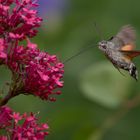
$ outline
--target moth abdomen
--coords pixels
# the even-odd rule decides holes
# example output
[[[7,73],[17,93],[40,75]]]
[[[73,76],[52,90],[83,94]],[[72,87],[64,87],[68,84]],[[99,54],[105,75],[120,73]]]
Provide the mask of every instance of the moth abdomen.
[[[130,65],[129,72],[131,76],[135,78],[136,82],[138,79],[138,72],[136,67],[132,62]]]

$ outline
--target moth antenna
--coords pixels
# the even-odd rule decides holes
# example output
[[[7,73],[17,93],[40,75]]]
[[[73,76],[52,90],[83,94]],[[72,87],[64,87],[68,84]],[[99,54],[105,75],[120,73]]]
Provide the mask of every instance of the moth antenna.
[[[91,44],[87,47],[82,49],[77,53],[73,55],[64,61],[63,62],[64,64],[68,62],[74,58],[78,56],[91,48],[96,46],[97,44],[98,43],[95,43]]]
[[[99,27],[96,23],[95,21],[94,23],[94,27],[96,32],[100,38],[102,41],[103,39],[103,35]]]
[[[95,43],[92,44],[85,48],[81,50],[77,53],[73,55],[64,61],[63,63],[67,63],[68,62],[74,58],[78,56],[84,52],[88,50],[94,46],[98,45]],[[101,39],[103,39],[103,37],[101,31],[98,27],[95,21],[94,24],[95,30]]]

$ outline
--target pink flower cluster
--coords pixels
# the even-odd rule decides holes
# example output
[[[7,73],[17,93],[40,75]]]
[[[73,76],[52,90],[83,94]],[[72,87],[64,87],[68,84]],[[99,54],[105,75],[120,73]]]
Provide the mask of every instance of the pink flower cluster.
[[[41,51],[37,48],[37,44],[33,44],[28,38],[35,36],[37,32],[36,28],[40,26],[41,18],[37,16],[37,11],[32,9],[37,5],[35,0],[0,0],[0,37],[1,35],[0,42],[0,64],[6,65],[12,72],[15,81],[12,82],[17,85],[14,90],[13,96],[23,93],[24,94],[32,94],[38,96],[42,99],[48,100],[55,101],[54,95],[62,93],[55,89],[63,87],[63,81],[61,81],[64,71],[63,69],[64,65],[57,59],[56,55],[51,55],[46,52]],[[26,40],[27,43],[24,46],[19,43],[22,40]]]
[[[9,92],[8,90],[7,95],[0,98],[0,130],[4,130],[6,132],[0,136],[0,140],[9,140],[7,139],[16,140],[44,140],[48,133],[48,126],[46,123],[42,124],[38,124],[38,119],[35,114],[31,113],[29,116],[26,112],[22,115],[19,113],[14,112],[8,107],[4,106],[10,99],[20,94],[27,94],[25,95],[31,94],[39,97],[45,100],[55,101],[54,95],[57,95],[61,93],[58,89],[63,87],[63,83],[62,79],[64,72],[64,65],[58,59],[55,55],[50,55],[49,53],[41,51],[38,46],[30,41],[30,38],[36,36],[37,32],[37,28],[39,27],[42,20],[41,18],[37,16],[37,12],[34,7],[38,6],[35,0],[0,0],[0,65],[3,65],[11,71],[12,75],[12,82],[8,83],[9,87]],[[22,44],[24,40],[24,46]]]
[[[63,69],[63,64],[59,62],[59,61],[55,55],[49,55],[48,53],[40,51],[37,47],[37,45],[32,43],[28,40],[28,43],[26,47],[22,46],[17,46],[12,49],[11,52],[8,57],[7,65],[11,70],[13,72],[17,75],[18,73],[19,77],[19,80],[16,81],[22,83],[18,84],[22,86],[20,87],[21,91],[20,92],[26,93],[33,94],[40,97],[41,98],[46,100],[48,99],[54,102],[55,98],[49,96],[56,94],[60,94],[60,91],[53,91],[57,88],[59,88],[63,87],[63,83],[60,79],[62,78],[64,70]]]
[[[8,140],[10,138],[12,140],[24,140],[28,138],[28,139],[33,140],[44,140],[45,138],[48,134],[48,128],[49,128],[47,124],[46,123],[40,124],[38,124],[38,120],[35,114],[31,113],[32,114],[28,115],[25,113],[22,115],[21,115],[18,113],[12,111],[9,107],[4,106],[0,108],[0,129],[2,129],[6,131],[7,136],[0,136],[0,140]]]
[[[40,22],[43,20],[41,18],[37,16],[37,11],[32,9],[32,8],[37,6],[36,1],[28,0],[0,0],[0,35],[4,36],[9,41],[16,39],[17,39],[21,40],[25,38],[25,36],[31,37],[35,36],[37,32],[36,28],[40,26]],[[15,7],[14,5],[15,3]]]
[[[37,11],[32,9],[37,6],[36,1],[28,0],[0,0],[0,60],[1,58],[0,62],[2,63],[2,59],[6,59],[8,57],[7,55],[12,52],[10,52],[11,48],[15,47],[19,41],[20,41],[28,37],[29,38],[35,36],[37,32],[37,28],[39,27],[42,20],[41,18],[37,16]]]

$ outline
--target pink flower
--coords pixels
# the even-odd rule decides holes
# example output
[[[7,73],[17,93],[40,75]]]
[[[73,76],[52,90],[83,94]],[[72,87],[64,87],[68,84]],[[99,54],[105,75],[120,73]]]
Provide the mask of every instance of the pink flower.
[[[9,130],[12,134],[12,138],[13,140],[16,139],[22,140],[23,139],[27,139],[27,138],[29,139],[44,140],[45,136],[49,135],[48,134],[47,129],[48,131],[48,127],[49,128],[47,124],[38,124],[37,121],[38,120],[35,115],[35,114],[32,113],[28,116],[27,114],[21,115],[20,115],[22,122],[23,120],[22,126],[19,122],[18,124],[14,117],[13,118],[15,122],[16,125],[12,128],[9,129]]]
[[[13,49],[19,41],[23,40],[28,37],[29,38],[34,36],[38,33],[37,28],[39,27],[42,20],[42,18],[38,17],[37,12],[34,7],[38,6],[38,3],[37,5],[36,0],[0,0],[0,37],[1,35],[0,42],[0,64],[4,64],[7,60],[7,57],[10,52],[11,54],[11,48]],[[37,47],[32,44],[32,45],[30,44],[31,47]]]
[[[33,9],[36,5],[37,7],[36,1],[30,0],[1,0],[0,7],[0,35],[4,35],[6,37],[4,38],[9,38],[8,41],[9,42],[10,42],[15,39],[20,40],[24,39],[26,36],[31,37],[35,36],[37,32],[36,27],[37,29],[40,25],[40,23],[42,20],[41,18],[37,16],[37,11]]]
[[[8,137],[6,136],[0,136],[0,140],[8,140]]]
[[[13,112],[13,114],[11,116],[14,120],[16,124],[19,122],[20,119],[21,121],[22,117],[21,117],[19,112],[15,113],[17,112]]]
[[[9,107],[3,106],[4,107],[0,107],[0,129],[3,128],[7,127],[7,126],[11,125],[11,120],[12,118],[11,117],[12,111]]]
[[[43,52],[38,49],[37,50],[37,45],[32,43],[28,40],[28,41],[27,47],[21,46],[17,46],[12,49],[8,56],[7,62],[6,63],[12,72],[20,77],[18,81],[20,84],[18,82],[18,85],[22,86],[19,88],[18,86],[18,92],[20,88],[22,90],[19,92],[31,94],[38,96],[42,99],[54,101],[54,99],[52,100],[51,96],[55,94],[57,95],[58,93],[57,88],[62,88],[63,86],[63,81],[61,81],[64,71],[63,69],[64,65],[60,62],[59,61],[55,55],[50,55],[46,52]]]
[[[63,71],[64,66],[58,59],[55,55],[50,55],[49,53],[41,51],[37,48],[37,44],[32,43],[28,38],[35,36],[37,31],[36,28],[40,27],[41,18],[37,16],[37,11],[33,9],[37,5],[35,0],[1,0],[0,7],[0,34],[2,38],[0,38],[0,65],[3,64],[7,66],[12,72],[12,76],[15,81],[13,81],[17,86],[14,90],[13,97],[22,93],[25,94],[32,94],[41,98],[45,100],[55,101],[56,100],[54,96],[62,93],[57,89],[63,87],[63,81],[61,80],[63,76],[64,70]],[[19,45],[19,41],[24,40],[26,38],[27,46]]]
[[[22,114],[24,115],[20,115],[20,113],[16,112],[12,112],[10,108],[8,107],[1,107],[0,110],[1,112],[0,117],[0,126],[4,126],[2,127],[0,127],[0,129],[4,129],[6,132],[7,136],[0,136],[0,140],[8,140],[9,136],[11,140],[17,140],[15,139],[21,140],[25,140],[29,139],[34,140],[44,140],[45,138],[48,134],[48,130],[49,128],[47,124],[46,123],[40,124],[38,123],[38,119],[35,114],[32,113],[31,112],[29,116],[27,113]],[[5,121],[7,117],[8,116],[7,122]],[[10,120],[9,118],[10,116]],[[8,126],[7,124],[8,122]]]
[[[37,48],[37,44],[32,43],[28,38],[35,36],[37,31],[36,28],[40,27],[41,18],[37,16],[37,11],[32,8],[37,7],[36,0],[1,0],[0,7],[0,34],[3,38],[0,38],[0,64],[6,65],[12,71],[13,77],[19,77],[14,81],[18,86],[14,91],[14,95],[22,94],[32,94],[41,98],[47,100],[55,101],[54,94],[56,95],[61,92],[56,89],[63,87],[63,81],[61,81],[64,71],[63,69],[64,65],[57,59],[56,55],[51,55],[46,52],[41,51]],[[27,46],[19,45],[19,41],[25,39],[27,40]]]
[[[0,0],[1,4],[9,6],[10,5],[15,1],[13,0]]]
[[[5,47],[4,39],[0,38],[0,59],[3,60],[7,58],[7,55],[5,51],[6,45]]]
[[[36,28],[40,27],[41,18],[37,16],[37,11],[33,9],[37,5],[35,0],[8,0],[6,1],[2,0],[0,6],[0,35],[4,38],[0,38],[0,64],[3,64],[9,67],[9,68],[12,72],[13,76],[19,76],[18,81],[16,78],[16,84],[20,86],[16,89],[14,94],[17,95],[21,93],[25,94],[32,94],[36,96],[38,96],[42,99],[48,100],[55,101],[55,98],[51,96],[58,93],[57,88],[62,88],[63,86],[63,81],[61,81],[64,72],[63,67],[64,67],[62,63],[57,59],[56,55],[51,55],[46,52],[42,52],[37,48],[37,44],[32,43],[29,39],[29,37],[31,37],[35,36],[37,31]],[[18,45],[20,40],[24,39],[28,40],[27,41],[27,46],[25,47],[21,45]]]
[[[12,81],[10,84],[8,94],[4,97],[0,99],[0,106],[0,129],[4,130],[6,135],[0,136],[0,140],[6,140],[10,138],[12,140],[44,140],[48,133],[48,125],[45,123],[39,124],[38,119],[34,113],[29,114],[25,113],[22,115],[18,112],[13,112],[9,107],[3,106],[12,98],[20,94],[27,94],[25,95],[31,94],[39,97],[45,100],[55,101],[57,99],[53,96],[61,94],[61,92],[58,88],[63,88],[63,83],[62,79],[64,71],[64,65],[58,59],[55,55],[51,55],[46,52],[44,52],[37,48],[37,44],[32,43],[29,38],[34,37],[37,33],[37,28],[39,27],[42,20],[41,18],[37,16],[37,12],[34,7],[39,5],[35,2],[38,0],[0,0],[0,65],[5,65],[11,71],[12,77]],[[26,45],[20,45],[23,43],[19,41],[24,41],[24,40],[28,41]]]

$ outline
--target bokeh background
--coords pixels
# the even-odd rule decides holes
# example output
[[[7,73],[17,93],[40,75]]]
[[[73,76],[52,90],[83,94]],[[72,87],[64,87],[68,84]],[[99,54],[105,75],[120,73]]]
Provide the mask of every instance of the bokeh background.
[[[113,67],[94,44],[93,47],[65,64],[65,73],[63,79],[65,83],[62,91],[62,95],[59,95],[56,102],[46,102],[32,96],[27,96],[21,95],[11,100],[9,104],[15,111],[24,112],[40,112],[40,121],[45,122],[47,121],[50,127],[50,134],[47,138],[47,140],[119,140],[140,140],[140,111],[139,100],[133,100],[135,97],[139,98],[140,90],[140,81],[137,82],[131,78],[127,72],[121,71],[126,75],[123,76]],[[65,61],[66,59],[92,44],[96,43],[102,39],[102,38],[107,39],[118,32],[122,25],[130,24],[135,27],[137,34],[137,42],[136,40],[137,49],[140,49],[140,0],[134,0],[91,0],[39,0],[39,14],[43,17],[44,21],[37,37],[35,37],[32,41],[39,44],[39,47],[43,50],[58,56],[61,61]],[[5,70],[1,69],[2,73],[0,83],[8,77]],[[140,72],[140,57],[134,60]],[[131,100],[134,101],[128,104],[127,100]],[[94,23],[98,24],[96,29],[95,28]]]

